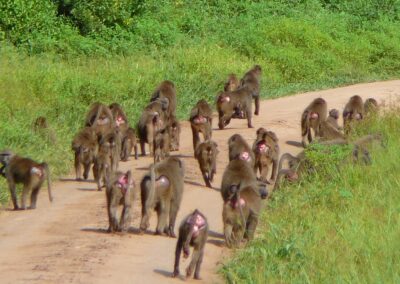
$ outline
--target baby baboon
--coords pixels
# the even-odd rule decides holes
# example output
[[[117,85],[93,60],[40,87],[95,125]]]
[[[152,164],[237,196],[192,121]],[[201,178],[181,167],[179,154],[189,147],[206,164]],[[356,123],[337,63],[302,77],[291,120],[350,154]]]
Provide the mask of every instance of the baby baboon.
[[[108,106],[98,102],[92,104],[86,116],[85,122],[85,126],[93,126],[100,140],[102,136],[107,131],[113,127],[115,126],[115,125],[111,111]]]
[[[286,180],[290,182],[294,182],[300,179],[302,174],[306,172],[312,172],[313,170],[310,164],[306,159],[305,152],[301,151],[297,156],[294,156],[289,153],[286,153],[282,155],[279,162],[278,173],[274,187],[274,191],[278,189],[281,185],[282,179]],[[287,160],[288,165],[288,169],[282,169],[284,161]]]
[[[219,116],[219,124],[218,122],[219,129],[223,129],[229,124],[231,119],[236,117],[243,118],[247,117],[248,127],[253,129],[252,122],[252,96],[251,90],[247,87],[241,87],[235,91],[229,92],[220,92],[217,98],[217,109]]]
[[[239,88],[240,84],[240,83],[236,75],[234,74],[230,74],[224,86],[224,90],[225,92],[229,92],[234,91]]]
[[[90,167],[94,161],[97,154],[98,149],[97,136],[95,130],[91,127],[86,127],[78,132],[75,136],[72,142],[72,149],[74,152],[75,160],[74,164],[76,176],[76,180],[82,180],[81,166],[82,164],[84,168],[83,177],[86,181],[89,175]]]
[[[338,123],[339,113],[340,112],[336,109],[331,109],[327,118],[326,121],[332,125],[335,129],[340,130]]]
[[[52,143],[56,143],[56,136],[54,130],[50,128],[48,123],[46,117],[40,116],[38,117],[37,117],[33,124],[33,131],[38,134],[47,139]]]
[[[212,133],[212,110],[206,100],[202,99],[197,102],[196,106],[192,108],[189,121],[190,120],[193,138],[193,150],[195,151],[197,146],[200,142],[200,131],[203,135],[204,141],[211,139]]]
[[[208,139],[207,141],[200,143],[197,147],[195,153],[195,157],[198,161],[200,169],[202,173],[203,178],[207,187],[212,188],[211,183],[213,180],[214,174],[216,174],[216,159],[219,152],[217,148],[217,143]]]
[[[18,156],[9,151],[4,151],[0,153],[0,162],[2,166],[0,172],[7,180],[12,199],[14,210],[22,209],[23,210],[27,209],[26,202],[29,192],[30,194],[31,201],[29,209],[35,209],[38,195],[40,189],[45,180],[47,179],[49,199],[52,203],[53,199],[51,189],[50,172],[47,163],[37,163],[31,159]],[[16,190],[16,184],[20,183],[24,184],[21,199],[21,207],[18,206]]]
[[[175,258],[174,271],[172,277],[179,276],[179,265],[181,252],[183,251],[183,257],[188,258],[190,254],[190,246],[194,247],[193,248],[192,260],[186,270],[186,278],[191,277],[194,270],[194,279],[200,279],[200,269],[204,254],[204,249],[208,236],[208,225],[206,217],[202,213],[196,209],[194,212],[187,216],[182,222],[179,229],[179,234],[175,252]]]
[[[168,128],[164,128],[164,129],[157,131],[154,138],[154,163],[159,162],[169,156],[170,150],[170,137],[169,130]]]
[[[302,139],[302,143],[305,148],[307,144],[306,140],[306,136],[309,143],[313,140],[311,129],[313,129],[315,134],[315,138],[319,136],[319,126],[321,122],[326,120],[327,114],[327,104],[325,100],[321,98],[317,98],[310,103],[303,112],[301,118]]]
[[[351,125],[354,121],[358,121],[363,119],[364,115],[364,106],[363,101],[361,97],[357,95],[351,97],[349,101],[346,105],[343,111],[343,117],[344,129],[346,136],[351,130]]]
[[[256,65],[246,73],[243,77],[240,82],[240,85],[249,89],[251,95],[255,100],[255,110],[254,114],[259,116],[260,102],[260,82],[262,70],[260,65]]]
[[[155,209],[157,212],[158,220],[155,234],[167,234],[172,237],[175,237],[174,229],[177,213],[179,209],[183,194],[184,178],[184,165],[182,161],[176,157],[170,157],[162,161],[151,166],[150,172],[144,176],[141,182],[142,217],[140,227],[141,232],[144,232],[149,226],[149,219],[151,210]]]
[[[109,220],[109,225],[108,232],[127,231],[132,217],[132,208],[135,197],[135,191],[134,187],[135,185],[132,176],[131,171],[127,171],[126,173],[120,172],[115,172],[111,177],[109,182],[106,187],[107,209]],[[122,212],[120,218],[118,218],[117,213],[119,204],[123,206]]]
[[[378,111],[379,108],[378,103],[374,98],[369,98],[365,101],[364,106],[364,113],[366,114],[370,113],[374,113]]]
[[[179,151],[180,141],[180,135],[181,129],[180,124],[176,117],[174,116],[173,115],[170,119],[169,133],[170,139],[170,151]]]
[[[252,150],[244,138],[239,134],[235,134],[230,137],[228,141],[229,155],[229,161],[236,159],[244,160],[244,161],[248,162],[251,167],[254,168],[255,158],[254,154]]]
[[[175,85],[171,81],[165,80],[159,85],[153,93],[151,97],[151,102],[155,101],[158,99],[163,98],[167,99],[169,104],[168,105],[166,112],[167,112],[167,119],[170,119],[171,117],[176,115],[176,110],[177,102]]]
[[[326,141],[338,139],[345,139],[345,135],[340,131],[334,125],[326,120],[327,121],[322,121],[319,126],[319,137],[318,137],[320,141]]]
[[[259,169],[261,181],[265,182],[270,183],[274,181],[276,177],[279,159],[279,150],[278,139],[275,133],[271,131],[267,131],[261,127],[257,131],[257,138],[254,143],[252,148],[255,156],[255,173]],[[271,176],[268,182],[268,176],[269,170],[272,165],[272,171]]]
[[[142,155],[145,156],[146,154],[145,147],[145,143],[149,144],[150,152],[153,156],[154,152],[154,145],[153,147],[154,137],[156,132],[163,129],[167,126],[167,122],[166,111],[168,107],[168,101],[164,99],[160,99],[152,102],[148,105],[144,109],[137,125]]]
[[[134,148],[135,158],[137,161],[138,157],[138,151],[135,130],[133,128],[129,127],[125,132],[125,134],[122,138],[121,161],[128,161],[132,151],[132,148]]]

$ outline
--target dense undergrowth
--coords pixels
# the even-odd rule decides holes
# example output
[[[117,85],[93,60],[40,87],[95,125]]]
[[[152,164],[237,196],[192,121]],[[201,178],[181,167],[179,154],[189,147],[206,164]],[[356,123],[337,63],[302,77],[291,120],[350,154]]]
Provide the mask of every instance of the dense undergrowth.
[[[133,126],[152,91],[161,80],[168,79],[175,82],[178,92],[178,114],[181,119],[185,119],[194,102],[203,97],[212,103],[228,73],[242,74],[254,64],[260,64],[263,68],[261,97],[269,98],[306,90],[317,89],[357,82],[396,78],[400,72],[400,2],[396,0],[354,1],[334,0],[258,1],[198,0],[194,1],[114,0],[5,0],[0,3],[0,149],[9,148],[21,154],[49,162],[55,176],[70,170],[72,157],[70,142],[74,134],[82,126],[84,114],[91,103],[101,101],[105,103],[118,102],[125,108]],[[39,115],[46,116],[57,135],[57,144],[31,132],[32,122]],[[7,193],[2,190],[0,200],[7,201]],[[5,185],[1,179],[1,189]]]
[[[400,283],[400,253],[399,248],[400,228],[400,177],[398,173],[400,169],[400,158],[398,144],[400,137],[398,130],[400,126],[399,108],[364,124],[358,130],[358,136],[368,133],[383,133],[385,149],[378,143],[373,145],[371,151],[372,165],[354,164],[347,158],[351,152],[348,147],[334,147],[327,151],[325,147],[312,150],[308,155],[317,169],[317,173],[307,177],[300,184],[283,187],[280,191],[273,193],[273,198],[268,203],[262,216],[257,238],[244,249],[236,251],[233,260],[229,261],[221,270],[228,283]]]

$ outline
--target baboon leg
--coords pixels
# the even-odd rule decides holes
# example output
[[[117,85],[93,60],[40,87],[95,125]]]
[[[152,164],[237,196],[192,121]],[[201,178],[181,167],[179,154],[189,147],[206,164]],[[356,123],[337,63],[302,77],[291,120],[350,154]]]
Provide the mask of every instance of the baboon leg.
[[[200,254],[198,258],[195,270],[194,277],[196,279],[200,280],[200,270],[203,259],[204,252],[203,249],[200,249]]]
[[[117,205],[116,205],[114,200],[111,200],[110,207],[109,206],[110,218],[110,224],[111,232],[115,232],[119,230],[117,214]]]
[[[251,213],[248,219],[246,229],[246,233],[248,240],[252,240],[254,236],[255,231],[258,223],[258,215],[254,214],[256,213]]]
[[[253,128],[252,121],[252,112],[251,107],[248,107],[246,111],[248,126],[248,128]]]
[[[313,142],[312,141],[312,138],[311,127],[309,127],[307,134],[307,138],[309,143]]]
[[[275,159],[271,162],[273,163],[271,176],[270,179],[270,183],[273,183],[275,181],[277,173],[278,165],[278,160],[275,160]]]
[[[202,172],[202,175],[205,183],[207,187],[212,188],[210,181],[209,176],[206,172]]]
[[[186,270],[186,276],[188,279],[192,275],[196,265],[200,257],[201,252],[200,251],[197,245],[193,250],[191,262],[190,263]]]
[[[260,104],[260,100],[259,95],[258,95],[254,97],[255,106],[255,110],[254,114],[257,115],[259,115]]]
[[[76,175],[76,180],[81,180],[81,165],[79,159],[79,153],[75,153],[75,157],[74,164]]]
[[[181,252],[183,247],[183,245],[185,242],[185,240],[183,238],[183,234],[180,234],[178,240],[176,247],[175,254],[174,273],[173,271],[172,277],[175,277],[179,275],[180,274],[179,269],[179,265]]]
[[[192,127],[192,131],[193,147],[194,151],[195,151],[200,139],[199,134],[200,133],[196,130],[194,129],[196,128]]]
[[[90,163],[86,163],[85,165],[84,163],[84,170],[83,177],[86,181],[88,178],[91,164]]]
[[[224,227],[224,234],[225,240],[227,247],[231,248],[232,246],[232,238],[233,226],[230,224],[225,224]]]
[[[220,118],[219,117],[219,122],[218,124],[220,130],[221,128],[221,130],[229,124],[231,119],[231,116],[225,115],[225,114]]]
[[[131,219],[131,206],[129,205],[125,205],[124,207],[121,215],[120,226],[121,231],[122,231],[126,232],[129,228],[129,226]]]
[[[168,235],[171,237],[175,238],[176,236],[174,231],[177,215],[179,208],[175,203],[179,203],[172,200],[169,206],[170,206],[169,211],[169,220]]]
[[[9,179],[8,180],[9,188],[11,195],[14,208],[14,210],[18,210],[19,208],[17,200],[16,190],[16,186],[13,180]]]
[[[267,163],[263,163],[265,164],[260,165],[260,177],[261,181],[269,183],[268,178],[269,167]]]
[[[243,224],[236,229],[233,234],[234,236],[234,241],[235,247],[239,247],[241,242],[242,241],[244,237],[246,232],[246,227],[245,229],[246,224]]]
[[[167,222],[169,210],[169,206],[170,206],[169,202],[161,201],[159,204],[157,214],[158,214],[158,218],[156,230],[155,234],[159,235],[163,235]]]
[[[205,141],[210,140],[211,140],[212,136],[211,138],[212,134],[212,128],[211,124],[209,124],[207,123],[205,127],[206,129],[205,128],[204,139]]]
[[[21,208],[19,209],[26,210],[26,201],[30,190],[29,186],[25,185],[24,185],[22,193],[21,202]]]
[[[31,198],[31,204],[29,208],[30,209],[35,209],[36,207],[37,199],[39,191],[41,187],[41,185],[39,185],[37,186],[32,189]]]
[[[145,146],[145,142],[140,141],[141,153],[142,156],[145,156],[146,155]]]

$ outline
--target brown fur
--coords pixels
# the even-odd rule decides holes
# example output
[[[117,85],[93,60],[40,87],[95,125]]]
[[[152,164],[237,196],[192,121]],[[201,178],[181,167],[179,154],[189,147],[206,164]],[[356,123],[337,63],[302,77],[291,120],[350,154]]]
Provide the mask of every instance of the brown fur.
[[[170,119],[169,131],[170,143],[169,148],[170,146],[170,151],[179,151],[181,127],[179,122],[175,116],[172,116]]]
[[[217,156],[219,152],[217,146],[217,145],[214,141],[208,140],[201,143],[197,146],[195,153],[195,157],[197,160],[205,183],[207,187],[212,188],[211,183],[213,180],[214,174],[216,174],[216,162]]]
[[[309,144],[313,139],[311,129],[314,129],[315,137],[319,137],[319,126],[321,122],[326,120],[327,114],[327,104],[325,100],[321,98],[317,98],[310,103],[303,112],[301,118],[302,143],[304,147],[307,145],[306,138],[307,137]]]
[[[352,126],[351,126],[353,123],[363,119],[364,117],[364,106],[363,101],[361,97],[357,95],[351,97],[349,101],[346,105],[343,111],[343,117],[344,129],[346,136],[351,130]]]
[[[97,138],[95,130],[91,127],[86,127],[79,131],[75,136],[72,142],[72,149],[74,152],[74,156],[75,160],[74,164],[76,176],[76,180],[82,180],[81,164],[84,168],[83,177],[87,181],[90,169],[90,168],[96,156],[97,156],[98,148]]]
[[[326,121],[332,125],[335,129],[340,130],[339,123],[338,125],[339,111],[336,109],[331,109],[327,118]]]
[[[249,164],[253,169],[254,167],[255,161],[255,157],[253,152],[251,148],[243,137],[239,134],[235,134],[230,137],[228,141],[229,157],[229,161],[231,161],[235,159],[239,159],[244,160],[249,163]]]
[[[110,129],[114,127],[115,125],[112,113],[108,106],[98,102],[97,102],[93,104],[92,104],[86,116],[85,122],[85,126],[90,126],[94,128],[99,139],[100,140],[105,133],[106,132]]]
[[[138,158],[138,151],[136,134],[134,129],[130,127],[126,130],[124,137],[123,135],[122,140],[121,159],[123,161],[128,161],[133,149],[134,149],[135,157],[136,161]]]
[[[255,101],[255,110],[254,114],[259,116],[260,104],[260,82],[262,71],[261,67],[260,65],[256,65],[246,73],[243,77],[240,82],[240,86],[248,88],[251,94]]]
[[[163,98],[167,99],[169,103],[166,112],[167,112],[167,116],[168,120],[171,116],[176,116],[176,110],[177,102],[175,85],[170,81],[166,80],[160,83],[160,84],[153,93],[150,101],[152,102],[158,99]]]
[[[239,88],[240,84],[240,82],[236,75],[234,74],[230,74],[224,86],[224,90],[225,92],[229,92],[234,91]]]
[[[191,125],[193,140],[193,150],[195,151],[196,147],[200,142],[200,133],[204,134],[203,135],[204,141],[211,139],[212,135],[212,110],[209,104],[203,99],[198,101],[195,107],[192,108],[189,121],[190,121]]]
[[[377,100],[373,98],[369,98],[365,101],[364,106],[364,111],[365,115],[366,115],[370,113],[375,113],[379,110],[379,106]]]
[[[168,128],[164,128],[164,129],[157,131],[157,132],[154,139],[154,163],[159,162],[164,159],[170,155],[170,136]]]

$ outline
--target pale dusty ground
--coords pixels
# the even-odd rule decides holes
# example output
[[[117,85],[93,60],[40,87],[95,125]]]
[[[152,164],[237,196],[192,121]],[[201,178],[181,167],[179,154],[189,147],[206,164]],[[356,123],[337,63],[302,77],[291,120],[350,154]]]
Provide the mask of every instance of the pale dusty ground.
[[[14,212],[7,210],[0,212],[0,283],[181,283],[181,279],[173,279],[169,277],[173,267],[176,239],[158,236],[136,234],[139,224],[140,210],[139,199],[135,204],[135,216],[130,233],[124,235],[104,233],[107,228],[107,218],[104,192],[96,192],[94,182],[74,182],[73,176],[69,176],[53,184],[55,199],[54,203],[50,205],[45,191],[41,193],[36,210]],[[230,254],[222,245],[222,200],[218,191],[223,171],[228,161],[227,140],[232,134],[240,133],[252,144],[257,127],[264,127],[277,133],[280,140],[281,153],[287,152],[298,153],[300,148],[286,144],[287,141],[300,141],[299,123],[301,112],[312,99],[322,97],[327,100],[329,108],[337,108],[341,111],[350,96],[357,94],[364,98],[373,97],[381,101],[400,97],[400,80],[356,85],[340,88],[303,94],[272,100],[263,101],[261,105],[261,116],[255,117],[253,129],[247,129],[245,120],[233,120],[226,130],[213,132],[213,138],[219,145],[218,165],[216,179],[213,183],[215,190],[205,187],[197,163],[193,157],[190,125],[187,121],[182,123],[181,150],[172,154],[183,158],[186,165],[185,188],[184,198],[178,215],[177,224],[187,214],[197,207],[207,216],[211,231],[205,254],[202,270],[203,281],[189,281],[199,283],[223,282],[216,273],[220,262]],[[123,170],[132,169],[137,185],[152,160],[149,156],[121,164]],[[181,266],[181,274],[188,264],[187,259]],[[151,230],[154,230],[155,213],[152,217]],[[214,128],[218,120],[214,119]]]

